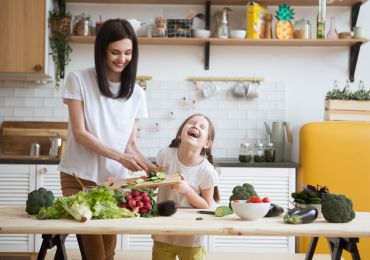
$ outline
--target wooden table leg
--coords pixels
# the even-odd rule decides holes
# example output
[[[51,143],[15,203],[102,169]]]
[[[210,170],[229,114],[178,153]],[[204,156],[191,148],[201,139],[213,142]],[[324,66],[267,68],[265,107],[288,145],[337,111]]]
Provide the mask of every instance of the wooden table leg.
[[[57,260],[67,260],[67,257],[64,244],[67,235],[59,235],[43,234],[42,237],[43,240],[37,257],[37,260],[44,260],[48,249],[52,249],[55,245],[57,248],[56,253],[54,259]]]
[[[327,238],[331,252],[331,259],[334,260],[340,260],[342,255],[343,250],[345,250],[352,254],[351,255],[353,260],[361,260],[361,258],[358,250],[357,243],[359,242],[359,238]]]
[[[309,244],[308,250],[305,257],[305,260],[312,260],[313,258],[314,253],[316,248],[319,237],[312,237]]]

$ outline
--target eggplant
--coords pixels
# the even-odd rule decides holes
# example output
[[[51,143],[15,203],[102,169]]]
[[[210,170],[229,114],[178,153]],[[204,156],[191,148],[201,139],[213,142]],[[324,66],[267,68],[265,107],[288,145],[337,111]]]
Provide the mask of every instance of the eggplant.
[[[284,211],[284,209],[276,204],[272,203],[270,204],[270,208],[268,212],[264,217],[275,217],[281,215]]]
[[[284,221],[285,223],[296,224],[304,224],[311,223],[316,219],[318,215],[318,211],[316,208],[310,207],[304,208],[298,207],[290,210],[284,215]]]

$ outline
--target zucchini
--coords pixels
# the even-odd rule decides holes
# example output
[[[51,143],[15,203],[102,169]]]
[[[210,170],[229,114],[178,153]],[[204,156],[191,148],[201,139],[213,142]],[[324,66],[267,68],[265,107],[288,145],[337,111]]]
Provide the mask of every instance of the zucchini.
[[[297,207],[290,210],[284,215],[284,221],[285,223],[296,224],[305,224],[313,222],[317,217],[318,215],[318,211],[317,209],[312,207],[304,208]]]
[[[233,211],[230,207],[226,206],[221,206],[217,207],[215,211],[215,215],[218,217],[222,217],[233,213]]]

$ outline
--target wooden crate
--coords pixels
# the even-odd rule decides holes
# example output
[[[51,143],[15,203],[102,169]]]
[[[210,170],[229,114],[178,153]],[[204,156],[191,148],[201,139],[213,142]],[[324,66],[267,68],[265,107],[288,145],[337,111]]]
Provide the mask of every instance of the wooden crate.
[[[325,100],[325,110],[324,119],[327,121],[357,121],[370,122],[370,101],[366,101],[344,100]]]

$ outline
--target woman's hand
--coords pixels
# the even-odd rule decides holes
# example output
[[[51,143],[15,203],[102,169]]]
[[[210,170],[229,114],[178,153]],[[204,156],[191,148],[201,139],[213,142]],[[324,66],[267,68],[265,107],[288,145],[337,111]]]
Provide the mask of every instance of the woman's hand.
[[[126,168],[132,171],[140,171],[144,170],[144,171],[148,172],[148,169],[145,163],[140,157],[140,156],[135,155],[126,153],[123,153],[119,158],[118,162],[120,163]]]
[[[182,174],[180,174],[182,179],[181,183],[177,184],[171,186],[171,189],[185,195],[192,191],[192,189],[191,187],[186,180],[185,176]]]

